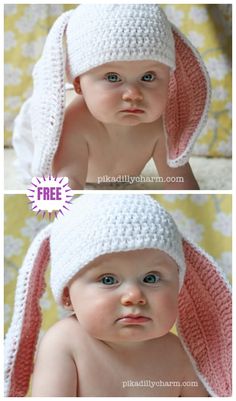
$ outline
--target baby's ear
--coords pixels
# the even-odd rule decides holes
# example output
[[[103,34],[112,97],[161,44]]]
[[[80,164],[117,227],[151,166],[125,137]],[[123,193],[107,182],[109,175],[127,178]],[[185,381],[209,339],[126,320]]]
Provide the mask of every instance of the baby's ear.
[[[73,82],[74,89],[76,93],[81,95],[82,93],[81,87],[80,84],[80,77],[76,77]]]
[[[73,307],[71,301],[69,292],[69,288],[67,287],[65,287],[63,291],[62,300],[64,308],[68,310],[73,310]]]

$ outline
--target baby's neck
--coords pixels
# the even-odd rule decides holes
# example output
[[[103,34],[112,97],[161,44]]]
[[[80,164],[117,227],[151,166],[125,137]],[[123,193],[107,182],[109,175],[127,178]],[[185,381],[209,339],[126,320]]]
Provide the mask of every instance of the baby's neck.
[[[161,116],[160,118],[152,122],[148,123],[142,123],[135,125],[130,125],[112,124],[108,124],[100,122],[99,123],[102,127],[107,133],[110,138],[125,137],[135,135],[139,132],[147,131],[147,130],[156,129],[157,131],[157,125],[162,131],[163,127],[163,120]]]
[[[114,124],[102,124],[109,137],[114,138],[118,137],[117,136],[121,137],[122,136],[127,136],[137,132],[137,128],[138,130],[142,124],[141,124],[134,126],[129,126]]]
[[[159,338],[153,338],[142,341],[121,341],[119,342],[101,341],[112,350],[117,353],[122,353],[122,355],[131,355],[135,353],[144,351],[151,346],[154,342],[156,346],[159,341],[161,347],[163,346],[163,342],[165,342],[167,338],[168,336],[169,338],[169,333],[167,333],[167,334]]]

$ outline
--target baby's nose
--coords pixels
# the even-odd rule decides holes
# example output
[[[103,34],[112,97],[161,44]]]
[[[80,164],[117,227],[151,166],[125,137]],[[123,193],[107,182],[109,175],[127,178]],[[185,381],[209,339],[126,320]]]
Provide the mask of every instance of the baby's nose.
[[[125,90],[123,93],[122,98],[122,100],[127,101],[139,102],[143,100],[143,96],[141,92],[137,86],[133,85],[129,85]]]
[[[138,286],[134,285],[131,285],[125,289],[121,297],[121,304],[125,306],[135,305],[139,304],[140,305],[145,305],[146,303],[146,299],[144,295]]]

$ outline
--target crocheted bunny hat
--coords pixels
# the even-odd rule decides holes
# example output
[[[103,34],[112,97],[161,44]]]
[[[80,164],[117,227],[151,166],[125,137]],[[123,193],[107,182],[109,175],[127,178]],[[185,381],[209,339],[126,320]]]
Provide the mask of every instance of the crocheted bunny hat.
[[[172,69],[167,105],[163,117],[166,138],[167,154],[167,162],[172,167],[177,167],[185,164],[188,160],[195,141],[200,133],[207,119],[210,97],[210,86],[208,74],[200,55],[190,42],[174,25],[170,23],[159,5],[155,4],[83,4],[72,10],[64,13],[57,19],[47,37],[42,56],[36,65],[33,73],[34,89],[32,98],[24,104],[20,113],[16,120],[13,142],[19,161],[18,168],[28,170],[28,176],[40,176],[50,174],[52,170],[52,162],[59,143],[64,116],[65,104],[65,70],[70,81],[83,73],[108,62],[135,60],[154,60],[165,64]],[[29,142],[29,120],[32,125],[33,144]],[[63,41],[66,42],[66,52],[63,51]],[[35,155],[31,156],[33,148]]]
[[[61,304],[63,289],[78,272],[99,256],[115,252],[145,249],[159,249],[165,252],[175,260],[179,268],[180,289],[178,303],[178,333],[185,349],[198,375],[211,395],[216,396],[230,396],[231,392],[231,292],[223,273],[210,256],[201,249],[184,239],[171,216],[150,196],[139,194],[90,194],[81,196],[74,201],[70,211],[63,217],[48,226],[36,236],[29,249],[19,274],[15,298],[15,308],[11,325],[6,337],[5,350],[5,396],[24,396],[27,392],[41,320],[39,301],[45,289],[44,275],[51,253],[51,287],[56,301]]]

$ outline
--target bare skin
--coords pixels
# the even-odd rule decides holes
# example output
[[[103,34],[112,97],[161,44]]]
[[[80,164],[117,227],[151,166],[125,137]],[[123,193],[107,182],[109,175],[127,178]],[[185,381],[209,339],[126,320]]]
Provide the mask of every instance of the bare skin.
[[[94,69],[75,79],[74,84],[75,91],[78,95],[66,109],[62,133],[58,149],[54,159],[53,174],[59,176],[68,176],[71,189],[83,189],[86,183],[98,183],[98,178],[106,175],[110,177],[117,177],[121,175],[139,176],[148,161],[153,158],[159,174],[165,181],[166,177],[183,177],[184,182],[167,182],[163,184],[163,189],[199,189],[189,164],[178,168],[171,168],[167,165],[165,141],[162,119],[162,115],[166,106],[170,73],[169,68],[160,63],[147,61],[108,63]]]
[[[175,321],[177,312],[178,282],[178,269],[175,262],[163,252],[155,250],[140,250],[101,256],[76,275],[64,292],[63,300],[74,314],[55,324],[42,339],[37,356],[32,385],[32,396],[54,397],[61,396],[120,396],[124,397],[141,396],[207,396],[208,394],[196,375],[177,337],[169,332]],[[129,383],[143,381],[158,383],[152,386],[133,386]],[[196,384],[186,387],[181,384],[187,381]],[[173,386],[170,382],[179,383]],[[161,383],[169,382],[169,386]]]

